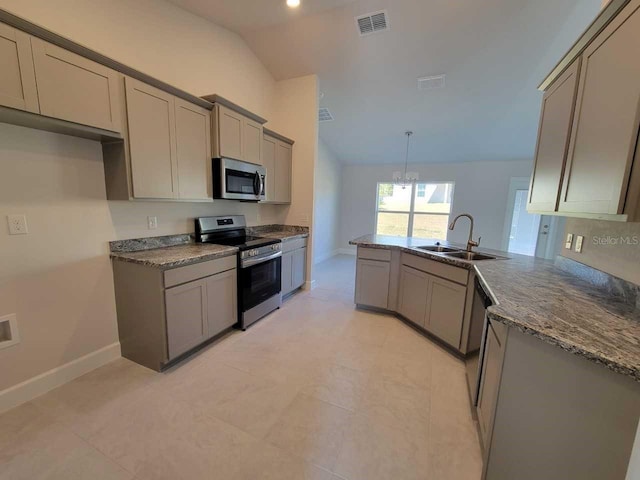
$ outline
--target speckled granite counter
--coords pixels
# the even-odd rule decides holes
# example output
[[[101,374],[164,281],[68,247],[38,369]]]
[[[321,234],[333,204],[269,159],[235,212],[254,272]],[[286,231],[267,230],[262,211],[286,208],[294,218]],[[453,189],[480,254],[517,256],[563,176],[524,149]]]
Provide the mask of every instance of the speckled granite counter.
[[[284,241],[296,238],[305,238],[309,236],[309,228],[306,227],[283,225],[265,225],[267,226],[247,227],[247,232],[253,235],[269,238],[279,239]]]
[[[113,252],[110,257],[115,260],[128,262],[166,269],[173,268],[232,255],[235,255],[239,250],[235,247],[210,244],[198,244],[190,243],[188,244],[128,252]]]
[[[510,258],[501,260],[466,261],[415,249],[416,246],[433,244],[438,240],[410,239],[370,235],[353,240],[350,244],[373,248],[397,249],[445,263],[475,270],[497,304],[488,309],[489,317],[546,342],[605,366],[611,370],[629,376],[640,382],[640,310],[636,304],[637,300],[614,294],[610,290],[594,284],[589,279],[567,271],[550,261],[496,252]]]

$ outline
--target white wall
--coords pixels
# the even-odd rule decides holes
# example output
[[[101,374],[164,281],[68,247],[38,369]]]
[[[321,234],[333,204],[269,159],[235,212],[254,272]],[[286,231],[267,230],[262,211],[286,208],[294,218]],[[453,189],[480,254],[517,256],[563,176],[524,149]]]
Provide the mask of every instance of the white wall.
[[[191,232],[195,216],[237,213],[246,214],[250,224],[283,223],[287,218],[288,207],[260,205],[221,201],[210,204],[160,202],[110,202],[106,200],[100,143],[0,123],[0,222],[9,214],[26,214],[30,231],[28,236],[9,236],[5,222],[0,227],[0,316],[16,312],[22,342],[0,351],[0,392],[118,341],[113,281],[108,253],[108,241],[117,239]],[[137,69],[196,94],[218,93],[269,119],[276,96],[276,83],[240,37],[161,0],[36,0],[22,1],[0,0],[0,8],[6,9]],[[305,197],[313,195],[313,169],[315,146],[305,130],[300,152],[310,151],[310,179],[294,197],[294,202],[303,201],[302,211],[312,211]],[[306,130],[313,132],[317,125],[306,116],[295,119],[298,124],[307,123]],[[158,216],[158,230],[147,230],[147,215]],[[295,139],[304,125],[286,133]],[[285,112],[280,114],[281,124],[287,123]],[[305,175],[309,170],[306,166],[297,175]]]
[[[418,172],[422,181],[455,181],[452,217],[460,213],[470,213],[476,219],[474,237],[482,236],[482,247],[500,249],[505,220],[510,177],[529,177],[533,163],[529,161],[514,161],[512,162],[484,162],[441,164],[411,164],[409,170]],[[347,243],[358,236],[374,233],[375,221],[376,186],[378,182],[388,182],[392,177],[392,173],[399,169],[398,165],[350,165],[344,167],[342,175],[341,219],[340,248],[350,248]],[[449,232],[449,240],[465,244],[468,238],[468,222],[462,219],[454,232]]]
[[[342,165],[325,143],[319,140],[318,157],[315,170],[314,207],[314,256],[313,260],[316,265],[336,254],[339,247],[340,201],[342,186],[341,179]]]
[[[296,141],[293,150],[292,191],[292,203],[286,214],[286,224],[314,227],[314,173],[318,155],[318,79],[316,74],[282,81],[276,83],[273,111],[267,126],[272,129]],[[309,239],[307,253],[307,287],[311,286],[314,247],[313,228],[311,228],[312,234]]]

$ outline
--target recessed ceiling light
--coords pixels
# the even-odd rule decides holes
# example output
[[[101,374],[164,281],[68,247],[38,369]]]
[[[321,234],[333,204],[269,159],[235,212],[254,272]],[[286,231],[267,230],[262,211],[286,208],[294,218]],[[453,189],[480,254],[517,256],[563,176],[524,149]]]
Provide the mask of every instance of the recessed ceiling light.
[[[294,8],[299,6],[300,4],[300,0],[287,0],[286,2],[289,7]]]

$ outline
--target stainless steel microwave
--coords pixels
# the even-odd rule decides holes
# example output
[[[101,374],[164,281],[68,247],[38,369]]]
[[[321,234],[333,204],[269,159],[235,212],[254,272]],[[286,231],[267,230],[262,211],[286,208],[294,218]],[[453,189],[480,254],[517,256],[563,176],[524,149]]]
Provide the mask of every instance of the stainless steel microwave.
[[[245,162],[224,158],[216,158],[212,160],[213,164],[213,195],[214,199],[223,199],[247,201],[258,201],[265,200],[266,182],[266,169],[261,166]]]

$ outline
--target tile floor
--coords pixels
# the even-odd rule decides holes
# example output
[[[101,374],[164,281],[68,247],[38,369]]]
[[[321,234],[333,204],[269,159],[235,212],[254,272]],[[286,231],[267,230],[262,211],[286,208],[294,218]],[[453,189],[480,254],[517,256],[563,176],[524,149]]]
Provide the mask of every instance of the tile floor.
[[[354,257],[338,256],[317,267],[317,289],[295,295],[281,309],[245,332],[234,332],[169,372],[158,374],[123,359],[114,362],[0,416],[0,479],[89,479],[93,480],[210,479],[336,479],[359,480],[392,479],[479,480],[482,459],[468,403],[463,364],[395,318],[353,310]]]

